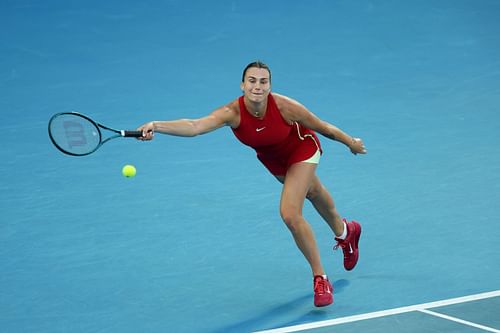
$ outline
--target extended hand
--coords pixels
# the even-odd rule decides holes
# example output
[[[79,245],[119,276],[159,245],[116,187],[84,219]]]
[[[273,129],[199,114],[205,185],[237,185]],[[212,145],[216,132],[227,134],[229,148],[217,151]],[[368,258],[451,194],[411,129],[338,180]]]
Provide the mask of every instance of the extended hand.
[[[367,151],[361,138],[352,138],[351,143],[349,146],[349,148],[353,154],[366,154],[367,152]]]

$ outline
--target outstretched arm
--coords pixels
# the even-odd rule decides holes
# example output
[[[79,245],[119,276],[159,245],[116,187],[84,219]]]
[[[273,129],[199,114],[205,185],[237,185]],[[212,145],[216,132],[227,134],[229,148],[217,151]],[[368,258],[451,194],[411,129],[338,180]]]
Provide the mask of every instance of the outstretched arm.
[[[188,137],[192,137],[210,132],[227,125],[232,125],[235,121],[237,115],[231,104],[229,104],[217,109],[208,115],[204,117],[196,119],[183,119],[163,121],[152,121],[144,124],[137,129],[143,132],[143,137],[138,139],[147,141],[153,139],[155,132],[168,135]]]
[[[280,108],[283,112],[286,119],[293,122],[293,121],[297,122],[310,129],[328,138],[342,143],[348,147],[353,154],[366,154],[367,151],[362,140],[359,138],[352,137],[337,127],[321,119],[311,112],[304,106],[298,102],[285,96],[274,94],[277,95],[281,105]]]

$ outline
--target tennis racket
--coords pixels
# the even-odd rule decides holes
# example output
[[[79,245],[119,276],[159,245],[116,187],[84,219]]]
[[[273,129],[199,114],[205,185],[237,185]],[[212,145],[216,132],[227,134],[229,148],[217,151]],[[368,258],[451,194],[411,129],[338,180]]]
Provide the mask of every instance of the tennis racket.
[[[113,139],[120,137],[133,137],[137,138],[142,136],[142,131],[137,131],[117,130],[103,125],[96,122],[87,116],[76,112],[62,112],[54,115],[50,118],[48,126],[49,137],[57,149],[66,154],[74,156],[83,156],[91,154],[101,147],[105,143]],[[104,138],[102,130],[106,130],[107,132],[111,132],[111,136]]]

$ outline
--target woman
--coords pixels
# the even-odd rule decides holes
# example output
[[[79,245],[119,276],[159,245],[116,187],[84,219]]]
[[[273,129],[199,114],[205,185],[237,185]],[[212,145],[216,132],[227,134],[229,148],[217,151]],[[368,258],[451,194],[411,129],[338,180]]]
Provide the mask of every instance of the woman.
[[[322,151],[316,132],[328,138],[342,143],[348,147],[353,154],[365,154],[366,150],[361,139],[351,137],[338,128],[320,119],[298,102],[288,97],[271,92],[271,71],[266,64],[258,61],[249,64],[244,70],[240,87],[243,92],[242,96],[217,109],[207,116],[197,119],[182,119],[170,121],[151,121],[138,128],[144,132],[141,140],[152,140],[155,132],[170,135],[190,137],[210,132],[224,126],[230,126],[235,136],[243,143],[255,149],[258,158],[264,165],[283,185],[280,204],[280,216],[291,232],[298,247],[310,265],[313,274],[314,304],[319,307],[333,303],[333,287],[329,281],[322,266],[316,240],[309,224],[302,215],[302,210],[305,199],[309,200],[333,231],[337,243],[334,249],[342,247],[344,255],[344,266],[347,271],[353,269],[358,259],[358,243],[362,228],[358,222],[342,220],[335,207],[332,197],[316,175],[316,170]]]

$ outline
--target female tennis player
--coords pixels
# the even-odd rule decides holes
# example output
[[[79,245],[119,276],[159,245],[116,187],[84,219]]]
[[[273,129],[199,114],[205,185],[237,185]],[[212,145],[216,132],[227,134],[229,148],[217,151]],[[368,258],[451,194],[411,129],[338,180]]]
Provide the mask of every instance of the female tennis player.
[[[152,140],[155,133],[188,137],[204,134],[225,126],[230,126],[234,134],[242,143],[255,149],[258,158],[262,163],[283,185],[280,204],[280,216],[290,231],[298,247],[311,267],[313,277],[314,303],[317,307],[326,306],[333,303],[333,288],[325,273],[312,229],[301,213],[306,198],[310,201],[332,230],[337,242],[333,249],[343,248],[345,270],[354,269],[359,257],[358,243],[361,232],[361,225],[354,221],[348,222],[341,218],[335,207],[333,199],[316,174],[316,170],[322,153],[320,142],[315,133],[344,144],[354,154],[363,154],[367,152],[361,139],[352,137],[333,125],[320,119],[298,102],[291,98],[271,92],[271,72],[269,66],[259,61],[248,64],[244,70],[240,86],[243,92],[242,96],[215,110],[208,115],[198,119],[183,119],[168,121],[151,121],[138,128],[144,133],[140,140]]]

